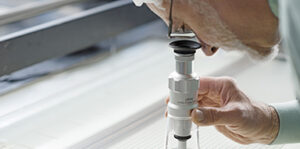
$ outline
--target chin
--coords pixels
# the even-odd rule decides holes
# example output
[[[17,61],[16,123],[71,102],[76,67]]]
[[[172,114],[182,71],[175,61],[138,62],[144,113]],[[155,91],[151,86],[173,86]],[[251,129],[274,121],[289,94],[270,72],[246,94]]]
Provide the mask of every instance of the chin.
[[[257,50],[247,47],[250,49],[246,50],[246,54],[249,56],[252,61],[260,63],[268,62],[272,60],[277,56],[279,51],[279,47],[278,44],[270,48],[268,53],[266,54],[262,54],[258,52],[257,51]]]
[[[248,55],[250,59],[254,62],[260,63],[263,62],[268,62],[274,59],[278,54],[279,48],[279,44],[278,44],[274,46],[269,49],[269,52],[265,53],[261,53],[257,51],[259,51],[259,49],[257,50],[249,47],[241,43],[241,42],[237,40],[235,41],[231,41],[230,44],[225,44],[218,46],[220,47],[226,51],[239,51]]]

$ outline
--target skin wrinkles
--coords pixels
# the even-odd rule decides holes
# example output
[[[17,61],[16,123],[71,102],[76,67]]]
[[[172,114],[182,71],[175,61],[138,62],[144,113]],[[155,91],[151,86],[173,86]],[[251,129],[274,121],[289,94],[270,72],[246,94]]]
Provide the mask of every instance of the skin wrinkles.
[[[218,3],[221,1],[209,0],[174,0],[173,17],[174,24],[173,28],[179,28],[183,25],[187,28],[191,28],[195,33],[198,39],[203,45],[202,51],[207,55],[212,55],[218,50],[212,47],[219,47],[227,51],[231,51],[238,50],[247,53],[253,60],[266,61],[273,59],[277,55],[278,49],[277,47],[273,47],[279,40],[278,32],[273,31],[278,25],[278,20],[274,19],[265,19],[266,15],[259,15],[255,14],[249,21],[254,21],[251,23],[258,24],[262,20],[266,20],[259,24],[263,26],[273,24],[267,31],[261,32],[267,27],[258,28],[258,33],[253,34],[251,31],[255,29],[252,25],[243,25],[250,22],[245,21],[245,23],[236,23],[241,20],[234,20],[241,10],[235,11],[228,11],[228,9],[234,10],[231,5],[231,1],[226,1],[226,3]],[[155,12],[168,24],[169,0],[164,0],[162,4],[164,10],[156,8],[153,4],[147,4],[151,10]],[[240,2],[242,9],[244,7],[244,2]],[[248,19],[240,17],[243,21]],[[272,36],[276,36],[278,38],[269,38]],[[254,19],[258,16],[263,16],[260,18]],[[219,10],[220,7],[224,8]]]
[[[248,47],[252,49],[256,49],[258,56],[265,57],[268,59],[272,59],[276,55],[278,51],[278,47],[273,46],[280,42],[280,39],[278,27],[278,20],[271,11],[269,6],[267,0],[263,0],[243,1],[236,0],[226,1],[226,3],[219,3],[225,0],[219,0],[214,2],[216,3],[212,3],[213,7],[217,9],[218,14],[222,22],[228,25],[227,26],[242,43]]]
[[[194,31],[196,33],[198,40],[206,45],[204,46],[211,45],[216,47],[220,47],[223,49],[227,51],[238,51],[245,52],[252,58],[256,60],[262,60],[264,61],[273,59],[277,54],[278,50],[278,49],[269,50],[266,52],[259,52],[259,51],[247,46],[242,43],[234,33],[229,30],[228,26],[224,24],[216,10],[212,7],[211,6],[211,5],[204,1],[192,0],[194,4],[197,3],[193,9],[193,10],[196,14],[200,16],[201,15],[205,16],[203,20],[204,24],[210,24],[210,26],[191,26],[191,27]],[[202,29],[205,33],[206,31],[206,36],[205,40],[201,39],[200,40],[199,33]],[[187,20],[187,22],[191,22],[194,20]]]
[[[263,0],[243,1],[236,0],[226,1],[228,3],[220,3],[225,0],[217,0],[219,1],[214,0],[213,7],[216,8],[219,15],[222,21],[227,24],[229,28],[245,45],[249,45],[251,47],[257,46],[262,48],[269,47],[279,42],[278,27],[278,20],[273,14],[268,4],[267,0]],[[265,51],[260,51],[263,52]]]

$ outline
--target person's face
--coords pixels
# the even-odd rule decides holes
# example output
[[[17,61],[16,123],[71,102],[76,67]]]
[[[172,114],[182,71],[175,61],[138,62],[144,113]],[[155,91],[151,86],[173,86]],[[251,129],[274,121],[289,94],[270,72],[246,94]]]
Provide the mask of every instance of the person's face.
[[[273,52],[272,48],[279,42],[278,25],[278,21],[269,8],[267,0],[221,0],[216,1],[214,0],[173,0],[173,29],[184,27],[185,28],[190,28],[196,35],[199,40],[203,45],[202,49],[205,54],[209,56],[214,54],[218,49],[219,47],[226,50],[242,50],[247,52],[252,57],[258,59],[262,59],[269,56]],[[165,9],[158,8],[154,5],[148,4],[149,8],[158,15],[168,24],[169,17],[170,0],[164,0],[161,7]]]

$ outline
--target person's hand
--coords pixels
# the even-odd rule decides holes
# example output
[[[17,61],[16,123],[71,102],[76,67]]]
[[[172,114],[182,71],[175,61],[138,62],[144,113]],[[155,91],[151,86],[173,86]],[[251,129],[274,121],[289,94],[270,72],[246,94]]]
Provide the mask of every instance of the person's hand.
[[[198,95],[198,100],[199,108],[193,110],[191,114],[192,120],[196,125],[201,126],[208,126],[213,125],[220,132],[231,139],[239,143],[244,144],[256,143],[269,144],[275,139],[278,133],[279,129],[279,125],[278,116],[274,108],[265,104],[256,102],[251,100],[240,90],[237,87],[232,79],[222,77],[224,78],[200,78],[200,87]]]
[[[173,9],[173,29],[177,29],[182,27],[192,29],[201,43],[203,44],[202,50],[207,55],[213,55],[219,47],[230,50],[242,50],[246,52],[251,56],[258,59],[262,59],[270,55],[274,50],[271,49],[279,42],[278,25],[278,20],[269,7],[267,0],[192,0],[174,0]],[[170,0],[163,0],[162,7],[163,9],[158,8],[153,4],[147,4],[149,8],[163,19],[168,25],[168,20],[170,4]]]

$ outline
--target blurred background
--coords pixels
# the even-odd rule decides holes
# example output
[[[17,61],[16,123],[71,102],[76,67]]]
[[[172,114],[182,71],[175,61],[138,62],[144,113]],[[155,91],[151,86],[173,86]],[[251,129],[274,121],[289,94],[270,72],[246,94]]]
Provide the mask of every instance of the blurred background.
[[[165,120],[163,116],[165,107],[164,100],[168,95],[167,79],[169,74],[175,69],[173,54],[168,45],[170,41],[167,37],[167,26],[145,6],[137,7],[129,0],[0,0],[0,148],[18,149],[37,148],[81,148],[144,149],[163,148],[165,136]],[[254,62],[242,53],[220,51],[212,57],[206,57],[201,51],[197,52],[195,62],[195,71],[201,76],[230,76],[236,79],[238,85],[251,99],[269,103],[279,102],[294,99],[294,95],[289,65],[283,52],[273,61],[262,63]],[[296,148],[300,145],[263,146],[258,144],[250,145],[239,145],[221,135],[212,127],[202,127],[200,131],[200,145],[204,148]]]

